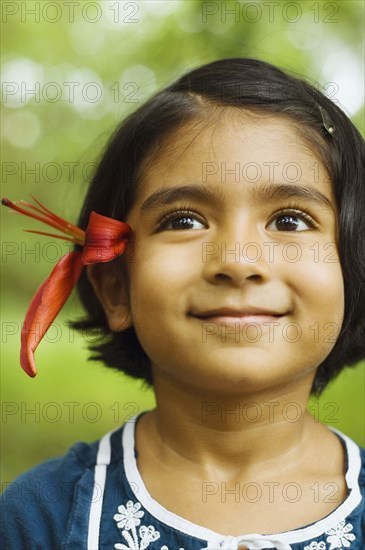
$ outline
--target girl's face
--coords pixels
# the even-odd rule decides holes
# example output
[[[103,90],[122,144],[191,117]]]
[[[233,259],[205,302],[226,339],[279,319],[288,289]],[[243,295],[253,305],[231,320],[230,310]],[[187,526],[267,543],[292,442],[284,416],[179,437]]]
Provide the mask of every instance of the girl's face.
[[[128,265],[130,312],[136,332],[142,346],[151,360],[154,375],[203,390],[243,393],[263,390],[304,378],[311,381],[318,366],[333,348],[342,324],[344,311],[343,279],[336,246],[336,209],[329,179],[322,164],[285,119],[244,116],[239,120],[228,117],[208,126],[192,123],[172,136],[164,155],[145,170],[139,196],[126,220],[134,230],[134,256]]]

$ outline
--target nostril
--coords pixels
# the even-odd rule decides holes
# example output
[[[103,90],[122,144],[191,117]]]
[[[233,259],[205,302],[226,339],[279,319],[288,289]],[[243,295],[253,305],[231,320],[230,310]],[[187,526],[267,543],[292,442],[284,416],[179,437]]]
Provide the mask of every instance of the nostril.
[[[262,278],[261,275],[257,274],[253,274],[249,276],[248,275],[247,279],[260,280]]]
[[[235,277],[232,276],[224,273],[218,273],[214,276],[216,280],[225,281],[234,279]],[[248,275],[244,278],[247,280],[249,280],[258,281],[262,279],[262,276],[260,274],[254,273],[250,275]]]
[[[217,275],[216,273],[216,278],[220,280],[229,280],[230,278],[229,276],[223,273],[218,273]]]

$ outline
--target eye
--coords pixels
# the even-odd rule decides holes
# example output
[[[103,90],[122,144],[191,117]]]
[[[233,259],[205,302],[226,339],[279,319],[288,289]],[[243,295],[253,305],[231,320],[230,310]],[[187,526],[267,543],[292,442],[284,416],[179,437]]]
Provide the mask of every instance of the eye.
[[[305,231],[317,227],[317,224],[310,214],[301,210],[287,210],[275,214],[271,219],[266,229],[273,230],[281,231],[294,232]]]
[[[180,210],[172,212],[166,215],[160,220],[158,228],[160,230],[179,230],[204,229],[206,226],[205,222],[203,222],[201,217],[196,212]]]

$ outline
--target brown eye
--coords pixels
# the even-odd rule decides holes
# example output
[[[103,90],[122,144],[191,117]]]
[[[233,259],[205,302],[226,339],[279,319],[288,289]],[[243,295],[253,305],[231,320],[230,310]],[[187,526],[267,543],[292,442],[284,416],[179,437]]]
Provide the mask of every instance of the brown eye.
[[[183,217],[179,218],[176,218],[172,220],[170,224],[172,229],[192,229],[194,225],[194,221],[196,221],[191,217]]]
[[[297,217],[290,215],[283,215],[276,218],[276,226],[278,230],[283,231],[296,231],[299,225],[299,221]]]
[[[197,214],[187,212],[183,212],[179,213],[175,211],[175,212],[169,214],[162,219],[159,225],[159,230],[182,230],[203,229],[206,227]]]
[[[272,217],[270,222],[267,227],[269,230],[278,231],[295,232],[299,232],[314,229],[317,225],[313,218],[309,214],[305,212],[299,211],[290,211],[286,212],[280,212],[276,214]]]

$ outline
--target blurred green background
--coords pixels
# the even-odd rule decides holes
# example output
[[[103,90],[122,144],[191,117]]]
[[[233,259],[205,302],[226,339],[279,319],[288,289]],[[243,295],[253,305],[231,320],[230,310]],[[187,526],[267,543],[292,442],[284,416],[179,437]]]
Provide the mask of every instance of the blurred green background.
[[[63,217],[75,222],[93,168],[108,137],[120,119],[136,108],[155,91],[189,69],[222,57],[243,56],[260,58],[304,76],[340,105],[364,134],[363,52],[364,48],[364,4],[362,0],[333,1],[259,2],[143,1],[53,2],[43,1],[2,2],[2,196],[27,200],[30,192]],[[2,353],[1,360],[2,424],[2,482],[6,483],[31,466],[65,451],[76,440],[94,440],[123,422],[139,411],[153,406],[153,395],[138,383],[87,360],[86,345],[92,335],[78,335],[67,328],[67,320],[78,317],[80,310],[76,296],[72,296],[40,346],[37,356],[38,378],[31,380],[19,368],[19,334],[25,310],[36,288],[46,277],[54,264],[69,248],[60,241],[22,233],[21,228],[37,228],[32,222],[2,210]],[[363,364],[354,369],[347,369],[311,407],[317,416],[365,445],[364,408],[365,380]]]

